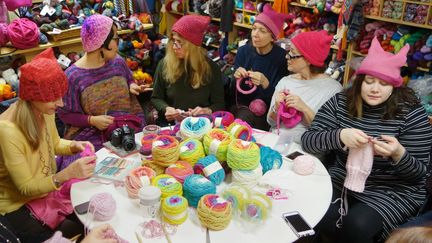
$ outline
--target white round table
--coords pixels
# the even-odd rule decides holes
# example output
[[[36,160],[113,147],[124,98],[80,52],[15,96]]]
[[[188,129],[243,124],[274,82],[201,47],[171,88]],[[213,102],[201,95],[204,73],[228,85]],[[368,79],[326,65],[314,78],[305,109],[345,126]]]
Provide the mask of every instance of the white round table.
[[[225,243],[233,240],[237,242],[260,243],[266,242],[277,243],[284,243],[296,241],[297,237],[281,217],[283,212],[298,211],[312,227],[318,223],[326,212],[331,202],[332,188],[330,177],[325,168],[317,158],[315,172],[307,177],[298,175],[291,171],[292,162],[284,158],[282,169],[278,170],[273,170],[265,174],[259,183],[278,187],[287,192],[288,200],[274,200],[270,218],[265,221],[257,227],[242,227],[242,220],[232,220],[230,224],[225,230],[219,231],[207,230],[199,224],[193,208],[188,209],[190,216],[186,222],[177,227],[177,232],[169,237],[171,242],[176,243]],[[138,199],[129,199],[124,187],[117,187],[113,184],[104,184],[96,183],[86,180],[72,185],[71,198],[73,206],[88,201],[92,195],[102,192],[110,192],[117,203],[116,215],[108,222],[96,222],[91,220],[87,214],[77,216],[83,223],[91,228],[97,225],[105,223],[111,224],[119,235],[130,242],[139,242],[135,233],[140,223],[151,220],[145,218],[140,215]],[[258,132],[254,134],[257,142],[274,148],[278,141],[278,136],[271,133]],[[97,152],[97,163],[109,156],[118,157],[104,148]],[[300,145],[293,143],[285,149],[284,154],[301,149]],[[167,238],[150,239],[142,238],[142,242],[168,242]],[[139,153],[126,157],[130,160],[141,160]],[[218,192],[228,185],[225,181],[217,188]],[[135,135],[137,143],[141,141],[142,133]]]

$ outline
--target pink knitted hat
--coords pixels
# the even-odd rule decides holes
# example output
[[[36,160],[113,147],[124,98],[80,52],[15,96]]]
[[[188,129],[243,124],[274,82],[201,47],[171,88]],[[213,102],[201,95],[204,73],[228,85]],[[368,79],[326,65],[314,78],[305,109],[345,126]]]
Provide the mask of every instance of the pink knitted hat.
[[[400,74],[400,68],[406,63],[407,55],[410,47],[407,43],[397,54],[393,54],[385,51],[381,46],[376,36],[372,41],[371,47],[369,49],[368,54],[361,64],[356,73],[369,75],[383,80],[395,87],[401,87],[403,79]]]
[[[363,192],[367,178],[371,171],[373,164],[373,143],[368,143],[362,147],[358,148],[350,148],[346,164],[347,174],[344,182],[344,186],[348,189],[352,191],[359,192]]]
[[[322,31],[317,31],[303,32],[294,37],[291,41],[300,52],[305,58],[309,62],[313,65],[321,68],[324,64],[324,62],[328,55],[329,54],[331,42],[333,38],[330,34],[329,36],[326,30],[320,30]]]
[[[113,24],[113,20],[110,18],[100,14],[92,15],[85,20],[82,26],[81,32],[81,36],[84,52],[90,52],[95,51],[101,47],[108,36],[112,28]]]
[[[15,11],[17,8],[25,6],[32,6],[32,0],[4,0],[4,1],[6,5],[8,10],[11,11]]]
[[[180,35],[184,38],[192,43],[197,46],[201,46],[204,35],[210,22],[210,17],[206,16],[188,15],[182,17],[173,25],[172,30]]]
[[[269,4],[265,4],[263,10],[263,12],[256,17],[255,22],[258,22],[262,24],[267,27],[267,29],[271,31],[273,35],[274,38],[276,38],[282,30],[284,23],[285,20],[288,19],[288,15],[279,13],[273,10],[271,6]]]

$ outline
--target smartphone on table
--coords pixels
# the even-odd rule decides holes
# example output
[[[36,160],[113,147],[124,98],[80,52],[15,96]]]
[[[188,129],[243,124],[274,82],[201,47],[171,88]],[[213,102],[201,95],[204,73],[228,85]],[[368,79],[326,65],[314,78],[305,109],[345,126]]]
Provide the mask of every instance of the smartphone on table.
[[[304,154],[298,151],[295,151],[291,153],[287,155],[286,154],[286,158],[291,159],[289,160],[293,160],[297,157],[301,155],[305,155]]]
[[[82,203],[74,207],[75,210],[78,214],[83,215],[81,214],[86,214],[88,210],[89,206],[89,201]]]
[[[313,235],[315,234],[315,232],[312,227],[308,224],[300,214],[298,211],[294,211],[292,212],[282,213],[282,218],[299,238],[302,237]]]

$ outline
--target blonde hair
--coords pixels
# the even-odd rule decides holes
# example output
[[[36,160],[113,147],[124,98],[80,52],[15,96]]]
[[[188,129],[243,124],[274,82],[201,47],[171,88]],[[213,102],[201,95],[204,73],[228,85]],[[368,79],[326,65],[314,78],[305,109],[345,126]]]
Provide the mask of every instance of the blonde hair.
[[[431,226],[411,227],[401,228],[397,229],[394,231],[392,233],[386,241],[385,243],[407,243],[405,242],[414,243],[431,243],[432,241],[432,224]]]
[[[197,89],[202,86],[206,84],[208,78],[211,72],[211,68],[207,60],[206,53],[204,49],[200,47],[195,45],[183,38],[179,37],[185,42],[182,46],[185,51],[185,55],[184,59],[180,59],[176,57],[173,47],[172,40],[168,47],[166,55],[163,60],[164,66],[163,74],[166,80],[171,84],[175,83],[183,74],[190,78],[189,82],[193,89]]]
[[[31,110],[31,105],[29,101],[18,99],[16,106],[16,110],[13,116],[13,119],[15,123],[19,128],[22,132],[30,144],[34,151],[39,148],[40,142],[42,136],[41,129],[34,113],[32,109]]]

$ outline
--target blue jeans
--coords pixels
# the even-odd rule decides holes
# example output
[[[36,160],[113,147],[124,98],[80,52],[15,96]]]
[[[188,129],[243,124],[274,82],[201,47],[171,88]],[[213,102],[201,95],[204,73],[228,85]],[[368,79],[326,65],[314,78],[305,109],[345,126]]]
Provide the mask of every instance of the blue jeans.
[[[432,226],[432,211],[429,211],[425,213],[415,218],[414,218],[401,226],[402,227],[407,227],[426,226]]]

